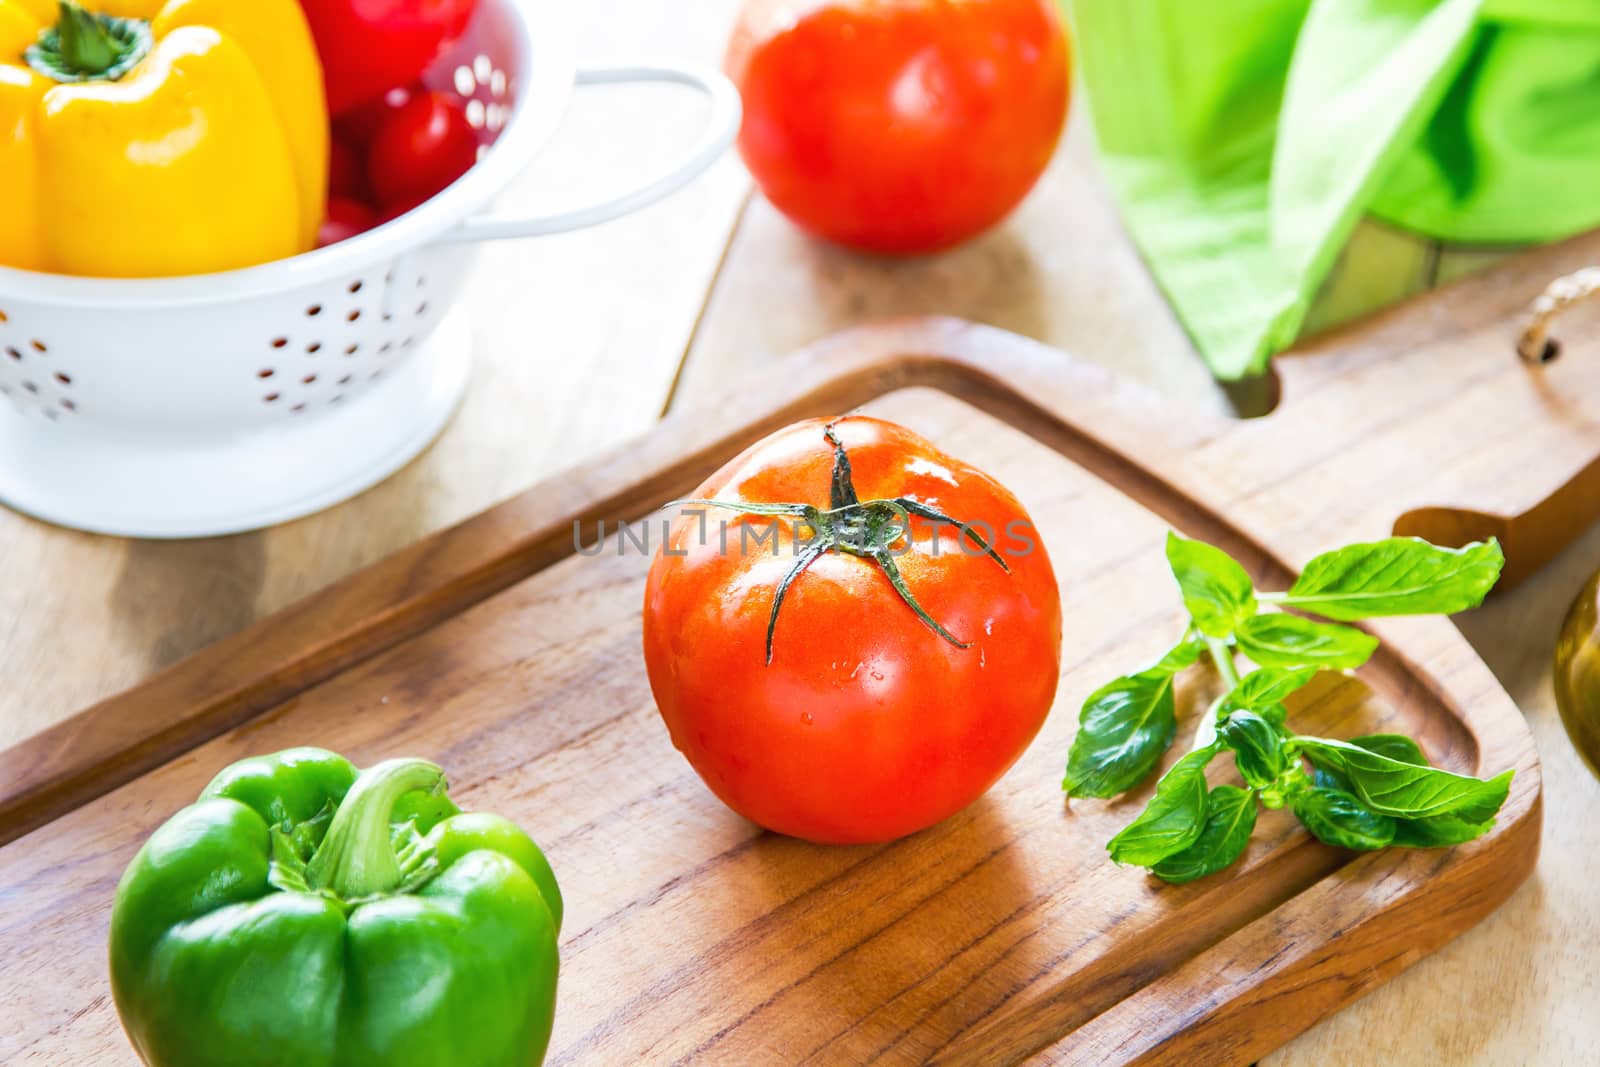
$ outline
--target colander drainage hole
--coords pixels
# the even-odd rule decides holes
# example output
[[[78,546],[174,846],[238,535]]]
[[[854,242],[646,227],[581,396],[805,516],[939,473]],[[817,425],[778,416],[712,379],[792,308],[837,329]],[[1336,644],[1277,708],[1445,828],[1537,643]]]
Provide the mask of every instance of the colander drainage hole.
[[[427,302],[423,301],[418,306],[416,310],[416,316],[421,317],[427,313],[429,306]]]
[[[21,361],[23,357],[22,353],[14,346],[7,346],[5,350],[8,356],[15,361]]]
[[[53,376],[57,382],[65,386],[70,386],[72,383],[72,378],[64,372],[56,372]]]
[[[26,381],[23,384],[24,389],[31,394],[37,395],[39,392],[39,387],[34,382]]]
[[[330,398],[329,403],[331,405],[341,403],[344,399],[344,394],[336,394]]]
[[[359,293],[365,284],[360,280],[351,282],[348,288],[348,292],[352,294]]]
[[[268,404],[276,402],[280,399],[281,394],[276,392],[272,392],[267,394],[263,397],[263,401]]]
[[[303,402],[290,406],[290,412],[296,414],[303,413],[306,409],[306,404]]]
[[[306,315],[309,317],[315,317],[321,314],[323,310],[322,305],[318,304],[310,305],[306,310]]]
[[[360,345],[356,343],[352,343],[345,348],[344,353],[347,356],[354,356],[359,350]]]
[[[265,380],[273,377],[275,373],[274,368],[262,368],[258,373],[258,378]]]
[[[350,384],[353,379],[353,375],[347,374],[337,380],[336,384],[343,386]]]
[[[61,399],[61,407],[70,412],[74,412],[78,409],[76,403],[70,399]]]
[[[270,343],[272,348],[277,349],[282,349],[288,345],[288,339],[285,337],[276,337]]]
[[[42,342],[36,339],[30,342],[32,348],[39,353],[43,354],[48,351],[47,346]]]
[[[316,374],[309,374],[302,378],[302,384],[307,385],[315,384],[318,379]]]
[[[2,310],[0,310],[0,324],[6,324],[9,320],[7,314]]]
[[[358,321],[361,317],[362,312],[358,309],[353,309],[346,315],[347,321],[352,322],[352,323]]]
[[[306,346],[306,350],[307,354],[315,354],[321,350],[322,346],[321,342],[312,342]]]

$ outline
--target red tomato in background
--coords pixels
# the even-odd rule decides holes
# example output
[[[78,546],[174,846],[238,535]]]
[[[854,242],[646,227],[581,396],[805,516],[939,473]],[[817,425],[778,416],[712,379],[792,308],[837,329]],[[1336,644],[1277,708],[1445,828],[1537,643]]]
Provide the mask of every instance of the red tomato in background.
[[[363,158],[379,128],[395,112],[409,102],[414,94],[427,91],[419,83],[390,89],[380,96],[368,100],[347,110],[332,120],[333,135],[358,151]]]
[[[364,203],[357,200],[335,195],[330,196],[324,220],[318,232],[318,248],[325,247],[354,237],[375,227],[380,221],[375,212]]]
[[[379,207],[389,216],[400,214],[440,192],[472,167],[477,160],[478,138],[456,99],[439,92],[421,91],[413,93],[400,106],[387,109],[373,132],[367,150],[366,179]]]
[[[368,197],[365,165],[360,152],[335,132],[330,141],[329,194],[331,198],[341,198],[364,202]]]
[[[824,238],[865,251],[900,254],[927,252],[952,246],[1000,221],[1019,203],[1045,169],[1057,145],[1069,104],[1069,59],[1066,37],[1052,0],[753,0],[744,8],[730,44],[725,67],[744,97],[745,117],[738,144],[747,166],[769,200],[798,225]]]
[[[1052,704],[1058,679],[1061,629],[1059,594],[1050,561],[1021,504],[1002,485],[902,427],[872,418],[851,416],[836,423],[860,499],[909,497],[994,536],[989,538],[1011,568],[1009,572],[968,543],[965,552],[956,528],[913,518],[910,550],[895,559],[905,583],[927,613],[970,647],[960,648],[938,635],[898,596],[878,563],[839,551],[822,554],[791,582],[776,620],[770,664],[764,646],[774,593],[795,561],[792,519],[778,519],[778,548],[741,541],[741,528],[766,534],[775,520],[708,508],[703,540],[697,515],[688,511],[673,522],[668,552],[657,555],[647,579],[642,637],[652,691],[675,744],[717,796],[742,815],[771,830],[823,843],[885,842],[930,826],[972,803],[1013,764],[1038,732]],[[731,461],[696,490],[695,498],[758,503],[809,503],[828,509],[835,459],[819,419],[781,429]],[[727,521],[728,548],[721,548],[720,522]]]
[[[414,82],[449,43],[459,38],[476,10],[477,0],[300,0],[322,60],[329,114],[336,116],[397,86]]]

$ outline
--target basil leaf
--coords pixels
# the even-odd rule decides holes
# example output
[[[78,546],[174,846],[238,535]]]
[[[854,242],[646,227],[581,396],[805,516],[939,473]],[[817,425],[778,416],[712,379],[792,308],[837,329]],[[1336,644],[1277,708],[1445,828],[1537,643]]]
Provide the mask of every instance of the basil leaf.
[[[1149,867],[1187,848],[1197,840],[1205,824],[1207,811],[1208,788],[1204,773],[1205,767],[1218,751],[1213,746],[1186,754],[1160,779],[1154,796],[1144,811],[1108,842],[1107,848],[1115,862]]]
[[[1166,653],[1155,663],[1145,669],[1149,671],[1158,671],[1173,675],[1195,664],[1205,646],[1202,639],[1191,630],[1179,643]]]
[[[1191,751],[1197,750],[1215,745],[1219,731],[1219,717],[1224,706],[1225,697],[1219,697],[1211,702],[1200,718],[1191,747]]]
[[[1243,567],[1221,550],[1202,542],[1189,540],[1169,532],[1166,549],[1167,559],[1180,588],[1186,608],[1198,629],[1206,635],[1219,638],[1231,635],[1238,624],[1256,613],[1257,604],[1251,580]]]
[[[1205,823],[1193,845],[1156,863],[1151,869],[1156,876],[1171,884],[1181,884],[1215,873],[1236,861],[1246,848],[1255,825],[1257,813],[1255,799],[1250,791],[1229,785],[1212,788],[1208,796]]]
[[[1366,851],[1379,849],[1389,845],[1396,836],[1396,819],[1371,811],[1355,796],[1342,790],[1322,787],[1315,787],[1297,794],[1291,802],[1292,810],[1309,831],[1322,842],[1337,847]]]
[[[1287,766],[1280,734],[1266,719],[1247,710],[1239,710],[1232,713],[1219,730],[1223,741],[1234,753],[1235,761],[1241,775],[1248,784],[1262,789],[1277,780]]]
[[[1411,738],[1397,734],[1376,734],[1351,739],[1350,743],[1397,761],[1419,766],[1430,766],[1429,762],[1416,742]]]
[[[1453,613],[1476,607],[1496,582],[1505,561],[1498,541],[1479,542],[1457,549],[1435,546],[1416,538],[1393,538],[1379,542],[1355,545],[1313,558],[1288,593],[1274,600],[1326,618],[1346,621],[1380,616]]]
[[[1317,665],[1297,668],[1263,667],[1246,675],[1227,697],[1228,706],[1257,711],[1279,704],[1295,691],[1307,684],[1321,670]]]
[[[1080,727],[1071,747],[1062,787],[1072,797],[1112,797],[1138,784],[1152,771],[1171,744],[1176,730],[1173,684],[1174,674],[1197,661],[1202,643],[1192,636],[1188,636],[1151,666],[1135,674],[1116,679],[1089,696],[1079,713]]]
[[[1444,815],[1423,819],[1398,819],[1393,844],[1399,846],[1421,848],[1449,847],[1470,841],[1482,835],[1494,826],[1495,820],[1491,819],[1480,823],[1474,823],[1453,815]]]
[[[1379,734],[1353,738],[1350,743],[1398,761],[1421,766],[1428,766],[1429,762],[1413,739],[1397,734]],[[1350,792],[1352,788],[1348,778],[1341,772],[1318,766],[1314,768],[1313,782],[1319,787],[1328,787]]]
[[[1149,671],[1115,680],[1088,697],[1080,713],[1080,727],[1071,747],[1062,788],[1073,797],[1112,797],[1130,788],[1146,777],[1154,768],[1173,740],[1176,730],[1172,674]]]
[[[1396,760],[1351,743],[1300,737],[1290,742],[1296,750],[1304,753],[1314,765],[1341,772],[1349,781],[1352,791],[1367,807],[1379,813],[1409,819],[1427,818],[1451,814],[1469,823],[1484,823],[1493,817],[1508,796],[1511,770],[1486,781],[1434,768]]]
[[[1279,612],[1255,615],[1244,621],[1237,630],[1238,649],[1258,665],[1286,667],[1315,665],[1328,669],[1354,669],[1367,661],[1378,646],[1377,638],[1351,627],[1315,621]]]
[[[1347,792],[1351,791],[1349,780],[1340,772],[1314,765],[1312,779],[1314,787],[1328,789],[1335,789]]]

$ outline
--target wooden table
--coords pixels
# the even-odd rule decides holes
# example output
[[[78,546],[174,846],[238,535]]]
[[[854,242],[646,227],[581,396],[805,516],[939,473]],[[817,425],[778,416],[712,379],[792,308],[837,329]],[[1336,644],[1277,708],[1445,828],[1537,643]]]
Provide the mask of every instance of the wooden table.
[[[331,511],[261,534],[179,543],[126,542],[61,531],[0,510],[0,669],[10,683],[0,694],[0,746],[9,745],[368,562],[643,431],[667,409],[680,409],[835,329],[889,315],[932,312],[960,315],[1026,333],[1147,382],[1181,404],[1223,411],[1227,404],[1173,318],[1148,314],[1157,303],[1152,282],[1129,245],[1093,166],[1082,113],[1076,113],[1066,148],[1034,194],[1007,224],[963,249],[928,260],[891,263],[854,256],[804,239],[759,198],[732,155],[687,192],[632,218],[590,232],[489,249],[462,303],[474,330],[476,378],[463,408],[437,445],[390,481]],[[1543,855],[1535,876],[1494,916],[1440,952],[1268,1058],[1273,1065],[1344,1063],[1591,1063],[1599,1055],[1600,917],[1592,903],[1600,875],[1600,787],[1569,746],[1554,706],[1548,659],[1562,614],[1581,581],[1600,564],[1598,528],[1528,583],[1460,621],[1463,630],[1530,719],[1544,762],[1547,813]],[[507,205],[544,207],[592,191],[600,175],[626,175],[666,161],[699,119],[685,96],[644,101],[602,91],[581,99],[553,150],[507,194]],[[592,0],[582,6],[584,59],[599,61],[642,54],[717,60],[737,0],[666,6],[637,0]],[[1481,256],[1438,257],[1415,241],[1372,227],[1362,231],[1326,304],[1347,308],[1477,266]]]

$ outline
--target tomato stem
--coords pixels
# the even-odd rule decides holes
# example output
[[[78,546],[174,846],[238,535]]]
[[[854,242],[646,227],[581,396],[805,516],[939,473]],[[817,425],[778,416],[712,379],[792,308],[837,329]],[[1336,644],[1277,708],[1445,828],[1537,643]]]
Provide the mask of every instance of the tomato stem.
[[[827,424],[824,429],[825,439],[834,447],[834,463],[831,482],[831,507],[836,511],[858,504],[859,500],[853,485],[853,476],[847,453],[835,432],[836,420]]]
[[[776,624],[785,596],[793,583],[818,557],[835,550],[875,562],[905,604],[937,635],[960,649],[972,648],[972,642],[961,642],[923,608],[905,582],[890,548],[903,537],[910,537],[912,515],[954,526],[1008,574],[1011,568],[986,539],[969,525],[911,497],[861,501],[856,493],[848,453],[834,430],[837,420],[826,425],[823,434],[835,453],[830,485],[830,508],[825,511],[809,504],[791,503],[761,504],[710,499],[674,501],[665,506],[693,504],[721,508],[746,515],[798,518],[814,532],[797,551],[795,562],[776,588],[766,630],[766,663],[772,662]]]

